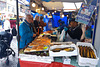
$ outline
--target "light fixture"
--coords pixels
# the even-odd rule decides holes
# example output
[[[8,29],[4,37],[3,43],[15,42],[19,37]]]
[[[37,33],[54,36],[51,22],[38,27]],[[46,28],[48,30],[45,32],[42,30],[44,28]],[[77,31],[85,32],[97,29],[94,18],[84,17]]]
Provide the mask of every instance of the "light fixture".
[[[35,7],[37,5],[34,3],[33,2],[32,7]]]
[[[56,9],[54,12],[56,13]]]
[[[51,13],[54,14],[54,12]]]
[[[44,8],[41,9],[44,10]]]
[[[69,15],[66,16],[69,17]]]
[[[65,15],[62,15],[62,19],[64,16]]]
[[[40,13],[40,9],[36,9],[36,12]]]

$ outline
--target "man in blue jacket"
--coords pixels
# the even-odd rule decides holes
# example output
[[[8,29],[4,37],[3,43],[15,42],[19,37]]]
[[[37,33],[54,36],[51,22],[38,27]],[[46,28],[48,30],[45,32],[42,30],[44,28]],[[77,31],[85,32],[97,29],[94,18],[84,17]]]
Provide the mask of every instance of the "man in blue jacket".
[[[33,18],[32,15],[28,14],[27,14],[24,22],[20,25],[19,29],[20,39],[20,49],[24,48],[26,45],[32,41],[34,40],[32,39],[34,39],[36,35],[33,31],[31,27],[31,23],[33,22]]]

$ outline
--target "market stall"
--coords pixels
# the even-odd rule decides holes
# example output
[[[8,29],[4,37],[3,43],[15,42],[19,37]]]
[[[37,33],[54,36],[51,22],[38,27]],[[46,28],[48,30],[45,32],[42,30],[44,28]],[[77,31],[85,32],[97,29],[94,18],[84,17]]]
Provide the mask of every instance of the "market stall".
[[[58,35],[51,35],[51,33],[47,33],[51,31],[49,31],[47,32],[45,32],[39,36],[33,41],[31,42],[33,43],[29,43],[24,49],[20,50],[19,54],[20,52],[19,58],[20,58],[19,62],[20,60],[20,65],[21,67],[25,66],[24,67],[28,65],[29,67],[37,65],[38,67],[43,66],[47,67],[48,66],[53,67],[53,66],[55,67],[56,64],[58,64],[58,67],[62,67],[63,66],[67,67],[67,66],[72,67],[74,66],[70,66],[72,65],[77,66],[88,66],[93,67],[91,66],[95,67],[97,64],[99,59],[96,54],[95,50],[92,45],[92,44],[89,43],[77,42],[76,46],[74,43],[70,42],[57,42],[56,43],[57,39],[56,36]],[[90,62],[93,60],[95,62]],[[56,63],[58,62],[63,62],[61,63]],[[54,38],[52,41],[53,36]],[[53,42],[54,40],[55,42]],[[72,64],[70,65],[68,64]]]
[[[77,42],[76,44],[72,42],[62,42],[64,41],[59,39],[62,37],[61,33],[60,35],[56,29],[52,29],[52,31],[47,31],[41,34],[37,37],[23,49],[19,51],[19,58],[20,66],[23,67],[33,67],[31,66],[38,67],[72,67],[77,66],[75,67],[81,66],[85,66],[96,67],[97,63],[98,65],[99,58],[98,58],[95,50],[91,43],[89,43]],[[79,20],[77,16],[77,20],[76,18],[77,22]],[[81,10],[82,9],[78,10],[81,11]],[[90,13],[93,14],[93,12]],[[82,21],[81,19],[80,23]],[[92,7],[94,7],[93,5]],[[91,62],[92,61],[94,62]],[[59,63],[60,62],[62,63]]]

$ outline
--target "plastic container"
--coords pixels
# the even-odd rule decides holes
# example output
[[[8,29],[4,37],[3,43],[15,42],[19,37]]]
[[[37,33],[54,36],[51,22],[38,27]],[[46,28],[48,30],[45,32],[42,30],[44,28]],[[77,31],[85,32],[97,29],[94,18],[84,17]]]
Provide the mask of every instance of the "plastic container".
[[[79,53],[79,47],[78,50],[78,55],[77,60],[78,58],[78,64],[81,66],[85,66],[96,67],[97,63],[98,65],[99,58],[97,56],[96,52],[91,43],[79,42],[77,42],[77,46],[80,46],[78,45],[83,46],[87,46],[92,48],[93,49],[96,56],[96,59],[89,58],[81,57]]]
[[[77,56],[78,55],[77,52],[77,46],[74,44],[70,45],[55,45],[50,47],[49,54],[51,56],[57,57],[60,56]],[[65,48],[66,47],[74,47],[75,48],[74,51],[70,51],[68,52],[64,50],[58,51],[60,52],[55,52],[51,51],[52,49],[59,48]]]

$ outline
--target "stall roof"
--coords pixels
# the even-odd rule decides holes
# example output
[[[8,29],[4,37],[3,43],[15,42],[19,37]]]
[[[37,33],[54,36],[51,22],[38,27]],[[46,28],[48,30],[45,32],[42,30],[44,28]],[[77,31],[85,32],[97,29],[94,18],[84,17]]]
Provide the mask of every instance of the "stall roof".
[[[47,9],[52,10],[62,10],[63,8],[64,12],[71,11],[76,11],[74,10],[79,9],[82,3],[82,2],[73,3],[71,2],[43,2],[44,7],[47,7]],[[75,5],[76,3],[76,7]]]
[[[75,11],[75,10],[80,8],[81,4],[86,1],[88,4],[88,2],[92,1],[93,4],[94,2],[95,1],[96,3],[96,0],[92,0],[94,1],[90,0],[30,0],[31,4],[32,2],[36,2],[39,6],[43,7],[43,6],[46,7],[46,10],[45,11],[51,10],[49,11],[53,10],[54,12],[54,10],[61,11],[63,8],[64,12]],[[32,7],[32,9],[33,9],[33,8]],[[34,10],[35,12],[35,9]],[[42,6],[41,6],[41,5],[42,5]]]
[[[63,8],[63,3],[61,2],[43,2],[44,7],[47,7],[47,9],[52,10],[64,9]]]
[[[57,2],[84,2],[84,0],[52,0],[50,1]],[[42,1],[46,1],[48,0],[44,0]]]
[[[63,2],[63,5],[64,9],[63,7],[64,12],[72,11],[76,11],[74,10],[79,9],[82,3],[83,2],[71,3],[67,2]],[[76,7],[75,5],[76,3]],[[69,6],[70,6],[70,7],[69,8]]]

